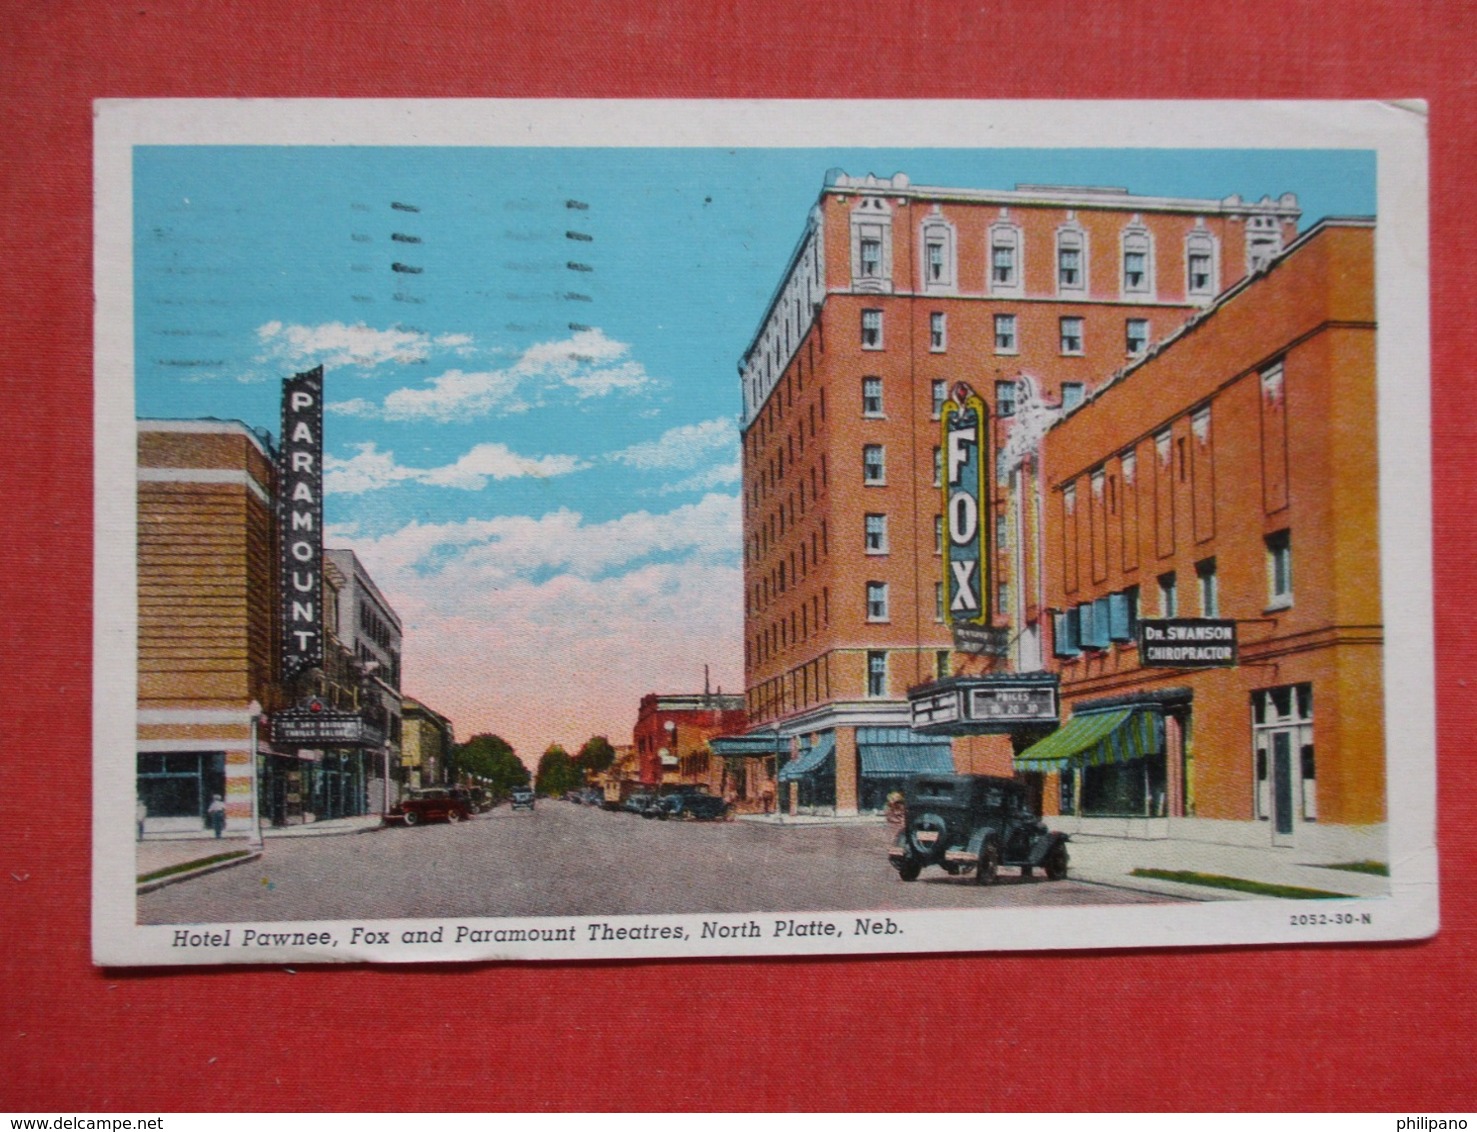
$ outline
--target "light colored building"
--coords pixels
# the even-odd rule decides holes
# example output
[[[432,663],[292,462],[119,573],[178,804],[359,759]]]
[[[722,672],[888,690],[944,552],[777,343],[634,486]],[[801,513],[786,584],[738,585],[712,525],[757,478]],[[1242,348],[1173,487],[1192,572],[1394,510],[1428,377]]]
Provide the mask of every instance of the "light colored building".
[[[453,727],[450,721],[421,702],[410,697],[403,697],[400,759],[406,787],[414,788],[442,785],[447,781],[448,760],[455,746]]]

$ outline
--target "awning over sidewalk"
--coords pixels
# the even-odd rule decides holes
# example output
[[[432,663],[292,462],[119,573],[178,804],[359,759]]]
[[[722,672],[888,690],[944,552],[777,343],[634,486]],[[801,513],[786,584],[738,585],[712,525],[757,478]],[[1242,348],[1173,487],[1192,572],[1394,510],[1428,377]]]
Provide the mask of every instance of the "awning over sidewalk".
[[[835,746],[835,732],[828,732],[807,752],[802,753],[800,757],[784,765],[779,772],[777,781],[784,782],[793,781],[806,775],[820,771],[834,752]]]
[[[714,754],[721,757],[766,757],[789,754],[790,748],[790,741],[772,732],[731,736],[722,736],[711,739],[708,745]]]
[[[952,754],[949,745],[893,744],[859,744],[858,750],[862,775],[872,777],[897,777],[918,774],[951,774],[955,771]]]
[[[1134,761],[1162,751],[1164,742],[1163,717],[1159,712],[1132,707],[1075,715],[1061,728],[1016,756],[1014,766],[1017,771],[1057,772],[1077,766],[1096,766]]]

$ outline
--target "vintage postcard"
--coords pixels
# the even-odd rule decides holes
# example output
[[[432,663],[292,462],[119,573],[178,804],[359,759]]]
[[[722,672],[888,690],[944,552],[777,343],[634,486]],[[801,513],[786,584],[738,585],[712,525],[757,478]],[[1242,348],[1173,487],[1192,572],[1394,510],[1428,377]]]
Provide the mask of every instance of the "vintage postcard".
[[[1425,106],[1419,103],[103,101],[96,109],[96,548],[93,958],[104,965],[659,958],[1369,941],[1437,931],[1429,442]]]

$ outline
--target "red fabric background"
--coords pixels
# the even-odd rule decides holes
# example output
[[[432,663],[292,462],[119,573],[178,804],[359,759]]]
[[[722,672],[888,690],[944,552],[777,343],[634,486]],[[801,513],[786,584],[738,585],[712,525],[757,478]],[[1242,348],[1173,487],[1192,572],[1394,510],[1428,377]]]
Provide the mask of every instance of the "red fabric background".
[[[1470,3],[1333,0],[1181,5],[1010,0],[985,5],[924,0],[848,3],[366,3],[361,0],[87,3],[29,1],[0,11],[0,195],[4,498],[0,743],[0,972],[0,1108],[47,1110],[469,1108],[1352,1108],[1417,1112],[1474,1107],[1474,776],[1470,567],[1477,430],[1469,349],[1477,298],[1473,223],[1474,9]],[[91,98],[164,96],[1009,97],[1428,97],[1431,108],[1435,461],[1443,932],[1434,941],[1407,945],[845,960],[151,972],[96,971],[89,964],[91,184]]]

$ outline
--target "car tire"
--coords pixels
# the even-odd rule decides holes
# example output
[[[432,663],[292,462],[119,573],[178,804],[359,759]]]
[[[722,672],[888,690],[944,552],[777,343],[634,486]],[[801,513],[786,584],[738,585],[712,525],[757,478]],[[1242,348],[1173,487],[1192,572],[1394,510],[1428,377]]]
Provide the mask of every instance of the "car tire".
[[[407,811],[403,816],[403,821],[406,826],[416,826],[420,821],[420,815],[414,811]]]
[[[463,816],[457,809],[450,809],[447,813],[446,819],[448,823],[454,825],[460,822]]]
[[[921,864],[915,860],[907,859],[896,866],[899,879],[905,882],[913,882],[919,878],[921,871]]]
[[[998,846],[992,841],[986,843],[981,850],[975,872],[975,883],[979,885],[986,885],[993,884],[997,877],[1000,858]]]
[[[1065,844],[1059,842],[1049,851],[1044,865],[1046,877],[1050,881],[1058,881],[1067,878],[1069,863],[1069,856]]]

